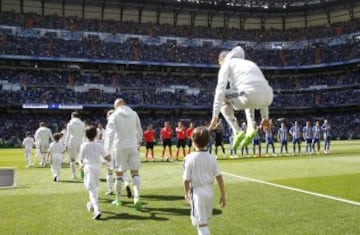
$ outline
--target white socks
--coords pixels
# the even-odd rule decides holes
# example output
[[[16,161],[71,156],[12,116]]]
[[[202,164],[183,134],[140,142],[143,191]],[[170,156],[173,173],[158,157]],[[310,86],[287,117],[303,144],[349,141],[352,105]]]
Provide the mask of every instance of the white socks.
[[[109,172],[106,176],[106,179],[108,192],[112,192],[113,190],[113,175],[110,173]]]
[[[140,177],[139,175],[135,175],[134,177],[133,175],[134,192],[134,199],[139,199],[140,195]]]
[[[70,167],[73,179],[74,178],[76,177],[75,171],[76,167],[75,162],[71,161],[70,163]]]
[[[122,180],[123,182],[122,177],[117,176],[115,182],[116,198],[117,201],[120,201],[121,190],[122,182]]]
[[[198,235],[210,235],[210,230],[209,232],[208,226],[202,226],[200,227],[199,225],[198,230]]]

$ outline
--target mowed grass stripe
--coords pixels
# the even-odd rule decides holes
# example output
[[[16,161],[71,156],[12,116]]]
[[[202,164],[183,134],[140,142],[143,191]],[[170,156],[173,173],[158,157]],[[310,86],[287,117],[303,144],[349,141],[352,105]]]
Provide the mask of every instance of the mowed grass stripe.
[[[224,175],[226,175],[244,180],[253,182],[270,186],[287,190],[307,194],[318,197],[329,199],[346,203],[358,206],[360,206],[360,202],[353,201],[337,197],[329,195],[321,194],[322,193],[317,193],[301,189],[287,186],[273,183],[265,181],[247,177],[231,174],[232,173],[223,172]]]

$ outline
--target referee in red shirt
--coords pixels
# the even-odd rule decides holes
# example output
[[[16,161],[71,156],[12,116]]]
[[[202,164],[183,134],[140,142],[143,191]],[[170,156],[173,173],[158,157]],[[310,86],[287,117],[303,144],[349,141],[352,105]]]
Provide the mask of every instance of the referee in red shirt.
[[[185,153],[186,137],[186,129],[183,125],[182,121],[180,121],[179,120],[178,125],[176,128],[177,147],[176,154],[176,159],[178,162],[179,152],[180,148],[182,148],[183,152],[183,158],[185,158],[186,152]]]
[[[147,126],[147,130],[146,130],[143,135],[146,143],[145,161],[149,160],[148,159],[148,153],[150,149],[151,156],[151,160],[154,161],[154,149],[155,135],[155,131],[153,129],[152,124],[150,124]]]
[[[164,156],[166,148],[166,146],[168,146],[169,152],[169,156],[167,159],[167,161],[172,161],[172,140],[171,142],[172,134],[172,130],[170,124],[171,123],[167,121],[164,123],[164,127],[163,127],[160,132],[160,136],[162,141],[163,147],[162,154],[161,158],[163,162],[164,158]]]

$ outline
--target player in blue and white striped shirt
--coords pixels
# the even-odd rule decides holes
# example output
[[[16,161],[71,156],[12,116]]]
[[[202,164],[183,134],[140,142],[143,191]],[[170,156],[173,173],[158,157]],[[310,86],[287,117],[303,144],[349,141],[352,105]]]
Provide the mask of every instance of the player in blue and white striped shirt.
[[[288,155],[288,130],[285,125],[285,122],[281,122],[281,126],[278,130],[278,139],[280,142],[280,154],[282,155],[284,147],[287,155]]]
[[[301,153],[301,128],[298,123],[298,121],[295,121],[293,126],[290,128],[289,133],[290,133],[292,137],[293,147],[293,155],[297,154],[296,153],[296,143],[298,146],[298,155],[302,154]]]
[[[268,126],[270,127],[264,127],[264,129],[263,129],[265,134],[266,148],[266,154],[267,158],[269,156],[268,153],[269,146],[273,147],[272,148],[272,156],[276,156],[275,151],[274,141],[273,136],[272,129],[272,125]],[[271,119],[270,118],[270,123],[272,123]]]
[[[320,123],[318,120],[315,122],[315,126],[312,127],[312,131],[313,135],[312,144],[313,151],[315,151],[315,143],[317,146],[317,154],[320,154],[320,134],[321,130]]]
[[[259,126],[256,126],[256,125],[254,122],[254,127],[255,125],[256,127],[256,133],[255,137],[252,139],[253,151],[254,158],[255,156],[256,158],[256,146],[258,146],[258,154],[257,156],[260,157],[261,157],[261,139],[260,135],[261,127]]]
[[[330,131],[331,127],[330,124],[329,124],[327,119],[325,119],[323,125],[322,123],[321,129],[323,132],[324,144],[325,142],[324,147],[324,153],[326,154],[330,152],[330,142],[331,136]]]
[[[305,141],[306,146],[305,149],[305,153],[308,155],[312,154],[312,127],[310,125],[310,120],[306,121],[306,125],[307,126],[303,127],[303,137]]]

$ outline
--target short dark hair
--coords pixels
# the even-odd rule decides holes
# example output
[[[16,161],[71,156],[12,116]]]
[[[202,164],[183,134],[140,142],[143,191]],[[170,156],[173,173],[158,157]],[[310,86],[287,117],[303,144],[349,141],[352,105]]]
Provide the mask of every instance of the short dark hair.
[[[86,137],[90,140],[94,140],[97,134],[97,130],[96,127],[95,127],[91,125],[87,127],[86,127],[85,131]]]
[[[53,135],[55,142],[56,140],[56,142],[60,140],[60,138],[64,135],[61,133],[56,133]]]
[[[75,111],[71,113],[71,116],[74,117],[79,117],[79,113]]]
[[[192,134],[191,136],[192,140],[199,148],[203,148],[207,147],[210,138],[210,134],[208,128],[204,126],[199,126],[194,129]]]

